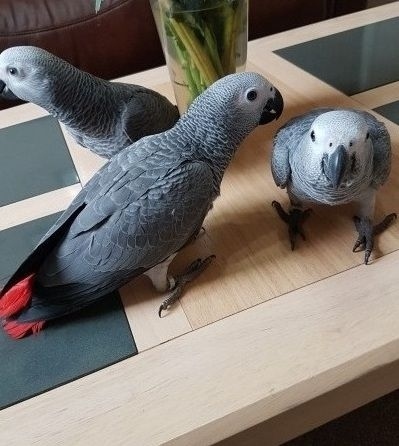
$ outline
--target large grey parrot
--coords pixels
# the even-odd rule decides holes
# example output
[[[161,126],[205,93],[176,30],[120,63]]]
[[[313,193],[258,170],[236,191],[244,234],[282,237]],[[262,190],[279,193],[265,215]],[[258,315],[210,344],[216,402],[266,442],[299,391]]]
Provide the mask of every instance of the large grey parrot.
[[[64,124],[76,141],[82,146],[105,158],[110,158],[122,149],[145,136],[162,132],[172,127],[179,118],[178,109],[167,98],[152,90],[136,85],[106,81],[80,70],[63,60],[40,48],[29,46],[18,46],[6,49],[0,55],[0,93],[7,98],[13,95],[23,100],[34,103],[42,107]]]
[[[179,250],[192,241],[201,229],[203,221],[220,191],[220,186],[225,170],[241,142],[259,124],[264,124],[278,118],[283,110],[283,100],[278,90],[260,75],[255,73],[242,73],[227,76],[218,81],[197,98],[174,127],[163,133],[146,137],[120,152],[95,174],[8,282],[0,294],[0,314],[5,320],[4,328],[12,336],[18,338],[41,329],[44,322],[75,311],[90,304],[141,274],[147,274],[159,291],[173,290],[159,310],[165,309],[178,298],[185,283],[195,277],[209,263],[210,258],[194,262],[185,273],[173,279],[167,276],[168,265]]]
[[[396,213],[389,214],[380,224],[373,226],[375,199],[378,188],[385,183],[389,175],[391,166],[391,147],[389,134],[385,126],[369,113],[360,110],[319,108],[290,120],[277,133],[274,139],[271,168],[274,180],[278,186],[287,190],[292,207],[289,213],[285,212],[280,204],[274,200],[273,205],[281,218],[288,224],[292,250],[298,233],[304,238],[302,224],[310,214],[310,210],[303,207],[309,203],[336,205],[353,202],[358,206],[354,220],[358,235],[353,251],[360,247],[365,250],[365,263],[367,264],[373,248],[374,236],[383,231],[396,219]]]

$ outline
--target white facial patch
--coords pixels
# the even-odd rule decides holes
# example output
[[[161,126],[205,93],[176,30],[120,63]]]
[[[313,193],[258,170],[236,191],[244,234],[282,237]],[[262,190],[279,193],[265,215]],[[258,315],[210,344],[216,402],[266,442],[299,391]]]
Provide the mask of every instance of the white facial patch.
[[[348,152],[350,154],[364,147],[367,139],[368,129],[366,121],[360,114],[346,110],[340,110],[327,112],[316,118],[312,126],[316,147],[326,153],[334,151],[338,146],[343,145]]]

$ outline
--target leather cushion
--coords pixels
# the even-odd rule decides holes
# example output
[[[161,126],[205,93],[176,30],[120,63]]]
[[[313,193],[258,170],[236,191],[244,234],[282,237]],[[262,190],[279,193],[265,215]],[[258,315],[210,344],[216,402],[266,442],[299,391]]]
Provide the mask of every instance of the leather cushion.
[[[154,21],[147,0],[105,0],[98,14],[94,12],[94,0],[0,0],[0,51],[10,46],[21,45],[35,45],[46,49],[87,71],[105,78],[112,78],[153,67],[164,63],[162,52]]]

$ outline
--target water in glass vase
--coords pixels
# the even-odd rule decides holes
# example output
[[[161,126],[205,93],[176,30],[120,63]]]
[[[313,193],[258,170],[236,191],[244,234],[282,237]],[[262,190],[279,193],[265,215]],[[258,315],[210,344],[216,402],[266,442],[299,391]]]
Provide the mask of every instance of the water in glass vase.
[[[248,5],[247,0],[151,0],[153,11],[166,59],[180,113],[184,112],[193,99],[219,78],[244,69],[246,61],[247,45],[247,13]]]

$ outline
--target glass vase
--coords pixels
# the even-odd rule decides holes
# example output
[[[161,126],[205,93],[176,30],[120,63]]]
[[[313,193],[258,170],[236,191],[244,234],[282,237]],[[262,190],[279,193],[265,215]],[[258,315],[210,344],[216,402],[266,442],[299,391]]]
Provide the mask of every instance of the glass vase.
[[[217,79],[234,72],[244,70],[247,56],[248,26],[248,0],[150,0],[151,5],[168,68],[179,110],[182,115],[193,100]]]

